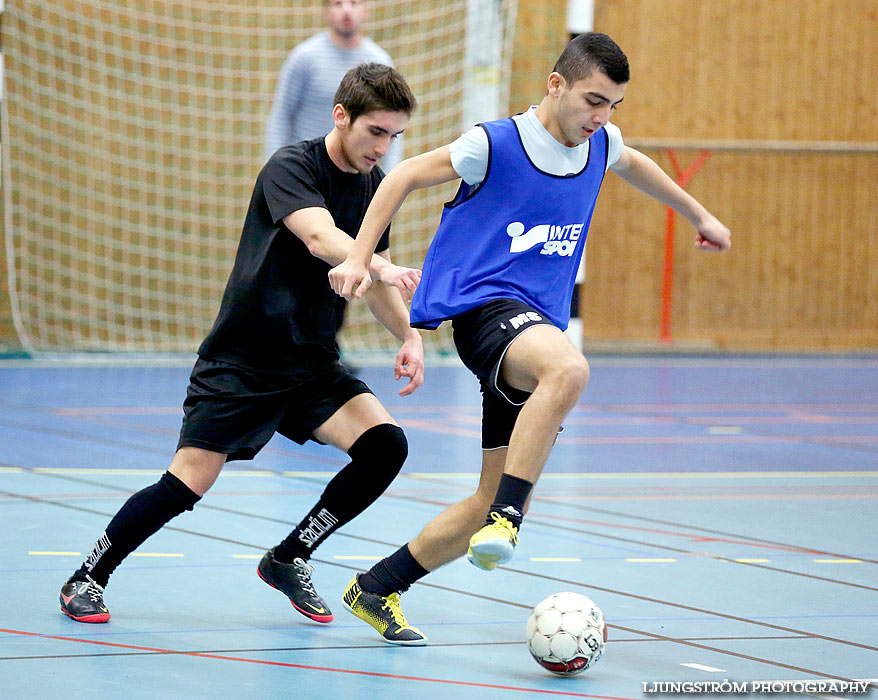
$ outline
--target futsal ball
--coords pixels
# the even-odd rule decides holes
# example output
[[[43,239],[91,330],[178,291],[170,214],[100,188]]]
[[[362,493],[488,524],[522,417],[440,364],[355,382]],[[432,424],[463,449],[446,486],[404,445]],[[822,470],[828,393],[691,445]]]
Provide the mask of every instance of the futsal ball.
[[[528,649],[535,660],[547,670],[560,675],[571,675],[580,673],[592,667],[601,657],[607,638],[607,629],[602,611],[591,599],[578,593],[563,592],[552,595],[539,603],[533,610],[527,622],[526,631]]]

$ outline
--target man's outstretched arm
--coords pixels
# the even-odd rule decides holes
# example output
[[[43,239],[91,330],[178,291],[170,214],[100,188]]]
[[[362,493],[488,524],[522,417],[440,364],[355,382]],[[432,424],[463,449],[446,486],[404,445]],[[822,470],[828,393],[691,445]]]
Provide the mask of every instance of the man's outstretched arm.
[[[459,177],[453,167],[448,146],[444,146],[435,150],[406,160],[395,167],[383,180],[370,204],[356,239],[345,261],[329,272],[330,284],[336,293],[347,299],[361,298],[372,282],[368,268],[375,248],[382,234],[410,192],[451,181]]]
[[[632,185],[686,217],[696,229],[697,233],[695,245],[703,250],[722,251],[726,250],[731,246],[730,230],[693,197],[678,185],[649,157],[632,148],[625,146],[617,162],[610,169]]]

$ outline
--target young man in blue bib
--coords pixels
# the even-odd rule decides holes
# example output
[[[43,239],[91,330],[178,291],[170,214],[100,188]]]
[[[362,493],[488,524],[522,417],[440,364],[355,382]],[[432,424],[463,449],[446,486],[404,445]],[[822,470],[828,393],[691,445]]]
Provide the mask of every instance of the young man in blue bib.
[[[395,641],[381,622],[366,614],[384,599],[398,607],[398,595],[420,577],[465,553],[475,566],[487,571],[511,559],[526,506],[563,421],[578,400],[589,378],[589,365],[565,335],[575,278],[599,189],[607,169],[687,218],[696,229],[696,247],[720,252],[730,247],[730,231],[646,156],[624,145],[619,129],[608,121],[625,94],[629,78],[628,59],[606,34],[587,33],[570,40],[547,80],[547,93],[539,105],[518,116],[478,125],[449,145],[402,162],[384,180],[371,203],[346,261],[330,272],[331,287],[344,298],[360,297],[371,284],[367,264],[380,235],[409,192],[460,178],[462,182],[455,199],[446,206],[424,263],[423,275],[412,302],[411,325],[417,328],[435,329],[443,320],[452,320],[455,344],[465,365],[479,378],[483,397],[482,472],[477,492],[435,517],[414,540],[352,581],[344,597],[345,607],[374,626],[389,643]]]

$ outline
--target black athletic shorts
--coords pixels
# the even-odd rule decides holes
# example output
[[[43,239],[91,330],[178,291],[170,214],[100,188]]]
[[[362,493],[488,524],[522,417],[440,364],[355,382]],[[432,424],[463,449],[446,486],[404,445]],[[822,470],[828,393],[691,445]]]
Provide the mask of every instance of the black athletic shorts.
[[[500,375],[500,366],[506,351],[514,339],[536,325],[554,325],[531,306],[515,299],[499,299],[490,302],[452,318],[453,337],[458,353],[465,366],[478,377],[483,398],[482,449],[495,449],[508,446],[512,430],[522,406],[530,394],[509,386]]]
[[[371,392],[368,386],[338,364],[330,365],[303,381],[287,382],[235,366],[199,357],[194,366],[183,407],[184,417],[177,448],[185,446],[197,447],[228,455],[228,460],[251,460],[277,432],[300,444],[314,439],[313,432],[354,396]]]

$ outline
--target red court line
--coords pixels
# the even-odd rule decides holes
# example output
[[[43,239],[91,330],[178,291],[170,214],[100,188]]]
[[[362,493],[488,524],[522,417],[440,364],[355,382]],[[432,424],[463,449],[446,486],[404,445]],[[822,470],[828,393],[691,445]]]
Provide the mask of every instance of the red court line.
[[[4,633],[64,641],[97,645],[117,648],[151,652],[257,664],[262,665],[358,675],[374,677],[484,688],[572,697],[582,697],[600,700],[637,700],[632,698],[578,693],[509,686],[413,676],[314,666],[205,653],[179,651],[166,649],[59,636],[0,628],[0,633]]]

